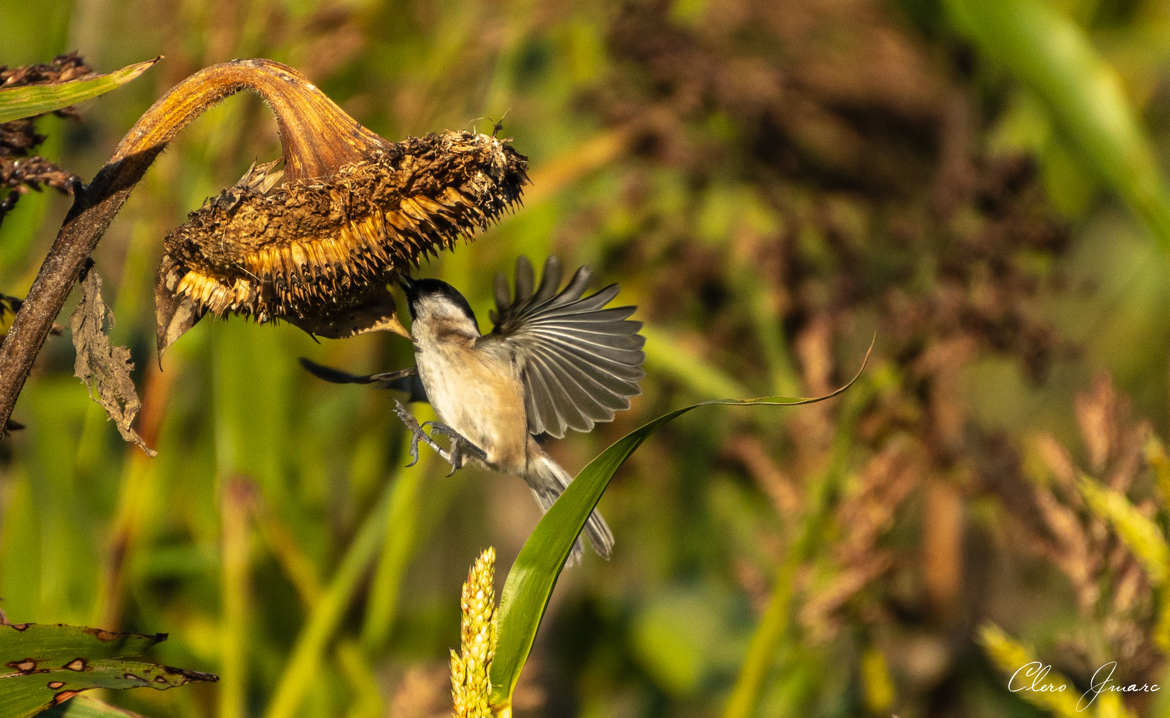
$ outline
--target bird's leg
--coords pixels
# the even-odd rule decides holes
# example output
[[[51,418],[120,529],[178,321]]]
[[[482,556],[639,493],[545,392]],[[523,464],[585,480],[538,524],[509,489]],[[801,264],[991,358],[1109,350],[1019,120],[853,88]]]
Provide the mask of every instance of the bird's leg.
[[[429,421],[420,426],[431,426],[432,434],[442,434],[451,438],[451,445],[449,462],[452,466],[452,470],[448,477],[464,464],[465,457],[469,456],[485,462],[487,458],[486,452],[448,426],[437,422]]]
[[[400,401],[395,400],[395,413],[406,426],[412,435],[409,451],[412,461],[405,466],[409,467],[415,465],[419,459],[418,445],[420,441],[424,442],[429,446],[444,460],[451,464],[454,468],[458,468],[456,461],[458,457],[454,456],[454,452],[449,452],[443,449],[431,436],[427,435],[415,418]]]

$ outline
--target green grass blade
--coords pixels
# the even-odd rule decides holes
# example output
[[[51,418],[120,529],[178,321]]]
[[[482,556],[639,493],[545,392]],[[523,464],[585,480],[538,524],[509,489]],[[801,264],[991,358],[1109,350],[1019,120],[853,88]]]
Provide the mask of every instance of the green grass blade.
[[[720,405],[737,406],[792,406],[819,402],[838,395],[853,385],[863,370],[873,346],[872,342],[857,374],[845,385],[829,394],[811,398],[765,397],[750,399],[720,399],[701,402],[677,409],[656,418],[624,436],[592,460],[579,474],[542,519],[519,553],[505,581],[498,614],[499,642],[490,670],[493,706],[502,707],[509,706],[521,672],[530,652],[558,577],[581,530],[617,471],[642,442],[667,423],[699,407]]]
[[[95,688],[125,689],[145,686],[163,690],[193,681],[218,680],[214,675],[163,666],[129,656],[135,656],[165,639],[165,634],[147,635],[110,632],[74,626],[41,624],[7,624],[0,627],[0,716],[21,717],[32,716],[83,691]]]
[[[0,123],[55,111],[107,93],[135,79],[161,59],[161,56],[150,60],[129,65],[113,72],[56,84],[30,85],[0,90]]]
[[[72,699],[59,706],[50,709],[39,714],[37,718],[144,718],[139,714],[130,712],[110,705],[86,695],[82,695]]]
[[[1095,51],[1085,33],[1072,21],[1041,0],[948,0],[947,5],[953,24],[987,56],[1003,65],[1010,73],[1032,89],[1047,105],[1054,119],[1088,165],[1130,206],[1164,247],[1170,247],[1170,197],[1157,166],[1157,153],[1137,120],[1114,69]]]
[[[307,621],[297,638],[293,650],[274,691],[272,700],[264,714],[265,718],[290,718],[296,714],[308,688],[312,686],[326,645],[342,621],[345,611],[360,585],[362,579],[383,544],[395,484],[389,483],[353,539],[323,594],[310,613]]]

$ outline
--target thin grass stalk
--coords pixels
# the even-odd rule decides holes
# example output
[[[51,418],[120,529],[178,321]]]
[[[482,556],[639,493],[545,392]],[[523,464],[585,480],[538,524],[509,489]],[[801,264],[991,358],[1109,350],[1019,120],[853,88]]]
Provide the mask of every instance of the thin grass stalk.
[[[432,456],[428,453],[422,456],[419,465],[408,471],[401,471],[395,480],[389,507],[390,518],[383,541],[383,549],[373,578],[361,636],[361,643],[366,650],[372,652],[385,645],[397,615],[403,579],[417,543],[417,534],[421,513],[418,509],[423,486],[427,479]]]
[[[380,683],[368,658],[357,642],[352,640],[343,640],[338,645],[336,653],[341,672],[346,678],[352,689],[353,697],[349,702],[349,707],[345,718],[383,718],[386,714],[386,707],[379,687]]]
[[[338,627],[344,614],[354,595],[361,579],[382,545],[390,515],[390,508],[396,482],[389,482],[359,529],[320,600],[316,603],[294,645],[291,656],[273,693],[273,699],[264,714],[265,718],[292,718],[317,673],[325,645]]]
[[[821,475],[813,482],[807,508],[795,539],[777,571],[768,605],[751,639],[742,667],[723,714],[723,718],[749,718],[754,715],[765,682],[786,639],[793,629],[790,621],[794,582],[800,567],[813,556],[836,501],[839,489],[847,475],[846,466],[854,438],[856,420],[872,393],[869,382],[860,382],[846,395],[834,440],[829,464]]]
[[[295,540],[292,533],[272,510],[254,505],[252,517],[258,531],[296,591],[305,611],[310,612],[320,599],[323,590],[314,563]],[[356,697],[352,702],[347,718],[377,718],[384,715],[385,705],[369,658],[356,641],[349,639],[341,639],[336,651],[342,671],[349,680]]]
[[[750,316],[768,368],[768,374],[771,378],[771,394],[796,396],[800,391],[800,381],[790,349],[783,332],[781,318],[775,314],[763,283],[745,271],[740,294],[745,305],[751,307]]]
[[[234,478],[227,481],[222,488],[221,511],[222,535],[221,560],[222,577],[223,627],[220,633],[221,665],[218,699],[218,718],[243,718],[245,714],[248,665],[247,650],[250,643],[241,638],[251,633],[249,560],[251,531],[248,519],[248,505],[253,485],[245,479]]]
[[[118,503],[111,529],[99,580],[99,591],[94,605],[92,624],[114,630],[120,627],[125,590],[125,579],[126,567],[135,549],[146,517],[142,507],[150,505],[152,467],[144,461],[132,459],[126,464],[120,483]]]

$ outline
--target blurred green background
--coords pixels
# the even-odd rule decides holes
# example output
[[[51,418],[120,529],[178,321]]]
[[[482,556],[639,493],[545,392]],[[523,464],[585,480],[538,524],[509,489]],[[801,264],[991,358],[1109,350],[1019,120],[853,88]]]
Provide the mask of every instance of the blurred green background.
[[[993,622],[1084,690],[1096,666],[1113,659],[1126,683],[1166,679],[1166,589],[1117,522],[1076,490],[1082,473],[1110,488],[1153,527],[1169,527],[1159,439],[1170,429],[1170,296],[1166,276],[1170,201],[1159,178],[1170,152],[1170,7],[1163,0],[891,1],[463,2],[409,3],[201,0],[6,3],[0,33],[0,64],[34,64],[75,48],[99,72],[162,54],[166,59],[130,85],[80,107],[81,121],[41,118],[42,154],[88,180],[139,114],[176,82],[206,64],[262,55],[297,67],[362,123],[390,140],[450,128],[490,131],[496,120],[531,164],[525,206],[476,239],[419,271],[457,285],[486,322],[492,276],[523,254],[594,266],[600,282],[617,281],[647,327],[647,374],[641,397],[611,425],[555,443],[553,455],[574,472],[614,438],[669,408],[711,397],[823,393],[851,375],[876,330],[876,355],[862,381],[839,401],[791,410],[705,408],[660,432],[631,459],[600,504],[618,539],[614,559],[566,571],[517,694],[516,716],[1032,716],[1045,710],[1006,688],[1010,669],[993,659],[979,628]],[[68,337],[49,338],[13,416],[28,427],[0,445],[0,607],[10,619],[170,633],[162,662],[221,674],[220,684],[107,696],[147,716],[424,716],[448,714],[447,650],[458,645],[459,585],[480,548],[497,546],[500,580],[539,514],[522,482],[469,468],[448,479],[433,459],[406,470],[405,436],[385,393],[321,383],[299,369],[297,355],[359,373],[408,365],[409,345],[389,335],[316,343],[294,327],[204,320],[156,364],[151,293],[162,237],[205,199],[280,150],[271,118],[258,98],[241,95],[210,110],[157,159],[94,255],[117,319],[114,339],[132,348],[144,407],[138,423],[157,459],[124,444],[73,374]],[[0,292],[24,295],[70,203],[65,196],[28,193],[0,226]],[[1164,691],[1125,698],[1131,715],[1170,714]],[[737,684],[750,698],[742,712],[729,702]],[[274,704],[293,685],[298,699]]]

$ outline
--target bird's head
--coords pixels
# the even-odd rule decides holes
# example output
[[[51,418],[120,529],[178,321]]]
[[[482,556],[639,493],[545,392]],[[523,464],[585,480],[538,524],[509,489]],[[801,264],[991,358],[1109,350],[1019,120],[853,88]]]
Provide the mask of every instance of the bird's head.
[[[412,320],[412,334],[418,338],[420,330],[436,333],[454,332],[479,335],[478,325],[474,314],[467,300],[453,287],[445,282],[435,279],[413,279],[403,276],[398,281],[406,296],[409,310]]]

